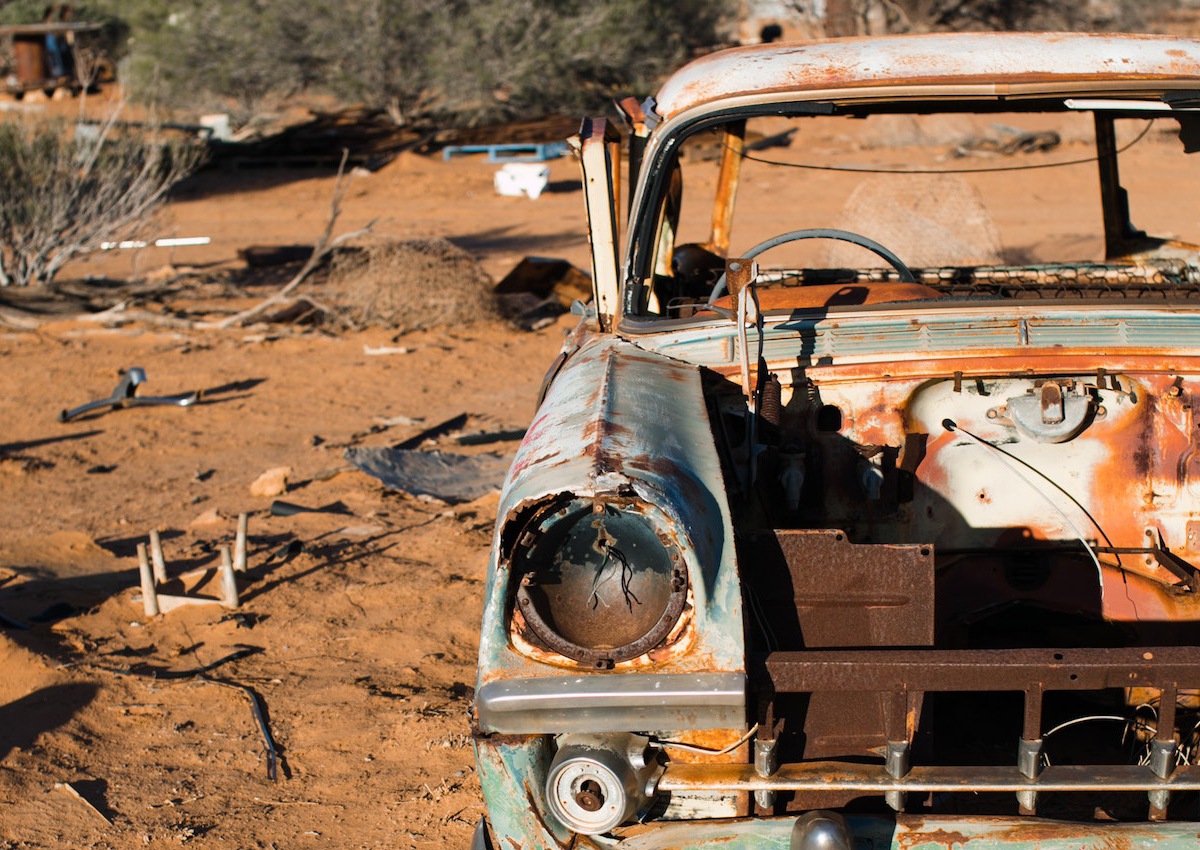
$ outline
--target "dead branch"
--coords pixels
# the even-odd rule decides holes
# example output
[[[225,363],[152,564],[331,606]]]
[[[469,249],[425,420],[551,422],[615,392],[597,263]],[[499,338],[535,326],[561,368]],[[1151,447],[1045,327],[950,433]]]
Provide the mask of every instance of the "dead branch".
[[[270,308],[281,303],[320,266],[329,255],[344,243],[369,233],[378,219],[373,219],[363,228],[332,238],[332,232],[341,213],[341,205],[348,188],[348,183],[345,178],[345,166],[350,152],[344,148],[331,201],[330,213],[324,230],[314,246],[312,254],[295,276],[279,290],[254,306],[214,323],[199,323],[197,327],[216,329],[225,329],[244,324],[257,317]]]
[[[14,330],[25,331],[36,330],[41,324],[40,320],[33,315],[20,310],[0,306],[0,326],[7,327]]]
[[[147,324],[185,330],[195,328],[198,324],[191,320],[168,315],[164,315],[141,309],[130,309],[129,301],[124,301],[98,313],[89,313],[79,314],[69,317],[74,320],[99,324],[141,322]]]

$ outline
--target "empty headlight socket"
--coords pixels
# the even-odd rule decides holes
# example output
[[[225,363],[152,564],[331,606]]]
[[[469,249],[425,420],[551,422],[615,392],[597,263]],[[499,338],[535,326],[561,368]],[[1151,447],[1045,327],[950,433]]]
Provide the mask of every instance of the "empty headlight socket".
[[[618,663],[639,657],[661,645],[672,633],[688,603],[688,574],[681,551],[638,506],[635,500],[608,501],[568,497],[540,513],[517,538],[510,561],[516,583],[514,624],[530,643],[593,669],[610,670]]]

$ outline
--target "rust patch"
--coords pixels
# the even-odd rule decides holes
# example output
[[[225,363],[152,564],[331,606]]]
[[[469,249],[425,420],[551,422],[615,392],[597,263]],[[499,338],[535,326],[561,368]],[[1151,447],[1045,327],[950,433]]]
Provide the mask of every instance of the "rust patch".
[[[966,835],[960,832],[954,832],[943,830],[937,830],[932,832],[922,832],[918,833],[906,832],[895,836],[898,850],[909,850],[914,847],[926,845],[930,842],[935,842],[951,849],[954,845],[966,846],[971,839]]]
[[[528,810],[533,817],[542,829],[545,835],[553,841],[556,847],[563,848],[568,846],[559,841],[540,811],[534,794],[527,781],[523,781],[522,785],[528,805]]]
[[[1148,478],[1152,473],[1154,466],[1154,451],[1152,447],[1155,441],[1155,426],[1158,416],[1158,406],[1156,396],[1148,395],[1138,413],[1140,428],[1136,445],[1132,454],[1135,470],[1140,478]]]

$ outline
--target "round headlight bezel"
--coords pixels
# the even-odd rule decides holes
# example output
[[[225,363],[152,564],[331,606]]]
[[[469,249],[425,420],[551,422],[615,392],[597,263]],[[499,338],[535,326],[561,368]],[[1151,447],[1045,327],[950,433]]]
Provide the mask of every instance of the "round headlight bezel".
[[[612,669],[615,664],[635,659],[659,647],[672,636],[689,604],[688,572],[681,549],[662,529],[654,510],[635,500],[617,502],[567,497],[538,513],[519,536],[512,550],[511,563],[516,587],[513,599],[520,616],[515,619],[522,636],[534,646],[562,656],[565,660],[596,669]],[[639,636],[615,646],[590,646],[563,635],[545,609],[549,603],[544,595],[539,595],[539,577],[552,561],[558,566],[563,560],[558,548],[570,533],[580,528],[579,522],[586,516],[591,518],[590,527],[596,529],[597,547],[611,546],[615,557],[626,559],[618,546],[622,541],[606,531],[614,522],[641,536],[642,542],[653,539],[659,551],[647,552],[645,546],[638,557],[654,561],[648,569],[665,600],[656,616],[651,612],[648,625]],[[630,568],[645,567],[645,560],[640,560]],[[564,522],[570,526],[570,531],[562,532]],[[629,523],[638,523],[645,527],[639,529]]]

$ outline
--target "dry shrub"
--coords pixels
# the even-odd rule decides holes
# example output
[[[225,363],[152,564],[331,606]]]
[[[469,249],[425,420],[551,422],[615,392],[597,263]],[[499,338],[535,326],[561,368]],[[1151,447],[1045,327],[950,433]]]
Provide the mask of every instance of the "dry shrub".
[[[334,255],[324,296],[343,322],[350,327],[384,327],[404,332],[431,327],[452,325],[492,318],[498,316],[492,280],[469,253],[440,238],[394,241],[376,240],[340,249]]]
[[[198,165],[204,152],[194,144],[168,141],[160,136],[156,127],[123,130],[117,122],[117,109],[102,124],[73,126],[60,120],[0,120],[0,287],[50,284],[67,262],[101,251],[105,242],[117,242],[142,235],[164,203],[170,189]]]

